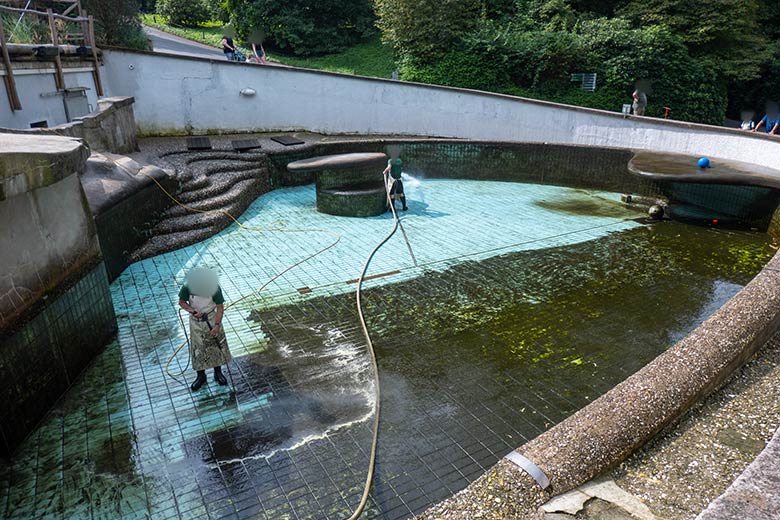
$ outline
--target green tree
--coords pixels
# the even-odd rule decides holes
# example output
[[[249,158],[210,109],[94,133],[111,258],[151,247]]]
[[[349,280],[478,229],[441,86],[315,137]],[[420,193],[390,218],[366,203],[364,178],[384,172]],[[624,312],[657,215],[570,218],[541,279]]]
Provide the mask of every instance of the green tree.
[[[157,13],[165,17],[170,25],[178,25],[192,27],[197,26],[209,20],[210,16],[209,7],[204,0],[157,0]]]
[[[766,39],[760,30],[759,20],[762,13],[760,0],[632,0],[618,11],[636,23],[643,26],[664,25],[680,36],[694,57],[711,61],[726,78],[736,78],[749,79],[758,77],[762,66],[769,58]]]
[[[246,38],[256,30],[262,31],[274,47],[292,54],[304,56],[331,53],[341,51],[375,33],[374,22],[375,18],[370,0],[287,0],[283,2],[276,0],[229,0],[227,5],[231,16],[231,22],[236,28],[240,37]]]
[[[82,0],[82,6],[95,18],[95,37],[99,45],[117,46],[142,49],[149,49],[149,43],[142,29],[138,18],[139,6],[138,0]]]
[[[456,46],[457,42],[477,25],[483,6],[479,0],[375,0],[375,9],[379,18],[377,25],[382,31],[384,41],[390,44],[404,59],[429,63],[441,58]]]

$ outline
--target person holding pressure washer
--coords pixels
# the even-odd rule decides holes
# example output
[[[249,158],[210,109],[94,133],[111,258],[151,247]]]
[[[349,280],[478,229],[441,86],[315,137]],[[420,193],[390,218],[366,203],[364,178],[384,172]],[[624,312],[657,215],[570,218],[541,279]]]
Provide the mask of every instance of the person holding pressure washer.
[[[197,376],[191,387],[191,391],[197,391],[206,381],[206,369],[214,368],[214,381],[223,386],[228,384],[221,367],[232,359],[227,343],[222,323],[224,308],[224,300],[216,272],[206,268],[193,268],[188,275],[185,283],[179,292],[179,306],[190,314],[190,351],[192,367],[197,372]]]
[[[390,152],[391,157],[388,161],[387,166],[383,172],[384,177],[389,173],[392,180],[392,184],[390,190],[390,203],[394,205],[395,199],[400,199],[402,206],[402,210],[405,211],[408,209],[406,201],[402,179],[402,171],[403,163],[399,156],[399,151],[393,148]]]

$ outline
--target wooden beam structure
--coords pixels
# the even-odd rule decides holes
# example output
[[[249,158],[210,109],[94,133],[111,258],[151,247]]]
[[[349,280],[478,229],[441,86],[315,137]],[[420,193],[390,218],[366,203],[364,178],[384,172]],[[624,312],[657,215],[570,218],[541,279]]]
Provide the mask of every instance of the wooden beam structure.
[[[101,98],[104,94],[99,68],[100,65],[95,46],[94,27],[94,21],[93,16],[89,15],[88,17],[89,45],[90,49],[91,47],[94,64],[93,72],[97,96]],[[86,16],[86,11],[84,11],[84,12]]]
[[[64,75],[62,67],[62,62],[59,53],[59,48],[54,59],[55,65],[55,85],[58,90],[63,90],[65,87]],[[53,45],[58,47],[59,43],[56,25],[53,16],[53,12],[50,7],[47,11],[51,37]]]
[[[30,15],[48,19],[52,47],[59,49],[61,40],[66,44],[76,41],[83,41],[83,46],[90,49],[93,66],[93,75],[96,93],[100,97],[104,96],[104,92],[99,68],[100,64],[97,50],[95,46],[94,25],[94,19],[82,8],[81,0],[33,0],[31,6],[41,8],[46,7],[46,11],[30,8],[28,0],[0,0],[0,12],[17,14],[21,16]],[[2,22],[0,20],[0,47],[2,47],[2,58],[5,69],[4,82],[12,110],[21,110],[21,104],[15,82],[10,56]],[[57,90],[65,89],[64,71],[59,51],[53,58],[55,69],[55,81]],[[58,20],[71,23],[77,23],[81,25],[81,34],[70,34],[66,31],[61,33],[56,25]]]
[[[22,108],[21,102],[19,98],[13,73],[10,57],[7,49],[5,35],[2,22],[0,22],[0,46],[2,49],[2,57],[6,73],[4,76],[4,81],[11,109],[13,111],[21,110]]]
[[[34,10],[33,9],[15,8],[3,5],[0,4],[0,11],[1,11],[19,14],[30,14],[44,17],[48,16],[46,12]],[[74,17],[64,16],[56,13],[52,15],[54,18],[72,22],[77,21],[83,21],[78,17]]]

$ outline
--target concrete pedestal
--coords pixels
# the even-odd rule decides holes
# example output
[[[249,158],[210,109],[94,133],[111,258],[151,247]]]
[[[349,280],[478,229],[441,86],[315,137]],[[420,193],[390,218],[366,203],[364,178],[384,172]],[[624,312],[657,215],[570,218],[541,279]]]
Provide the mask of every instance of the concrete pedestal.
[[[382,172],[386,163],[387,158],[384,153],[353,153],[319,157],[293,162],[288,165],[289,172],[316,172],[317,208],[319,212],[341,216],[367,217],[381,214],[387,209],[387,196]]]

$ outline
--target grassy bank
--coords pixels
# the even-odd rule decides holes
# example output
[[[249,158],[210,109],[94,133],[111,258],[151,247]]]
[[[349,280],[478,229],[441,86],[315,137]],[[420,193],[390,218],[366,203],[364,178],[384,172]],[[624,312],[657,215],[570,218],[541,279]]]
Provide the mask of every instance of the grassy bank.
[[[267,53],[269,60],[287,65],[350,74],[384,78],[389,78],[395,67],[391,49],[383,45],[378,35],[368,41],[354,46],[340,53],[309,58],[299,58],[286,56],[271,52]],[[188,39],[216,47],[221,48],[222,24],[213,22],[209,22],[196,28],[171,27],[164,23],[164,19],[158,15],[142,14],[141,18],[142,24]]]

